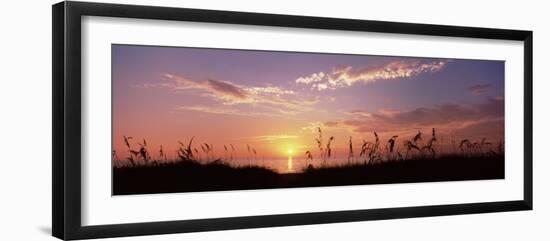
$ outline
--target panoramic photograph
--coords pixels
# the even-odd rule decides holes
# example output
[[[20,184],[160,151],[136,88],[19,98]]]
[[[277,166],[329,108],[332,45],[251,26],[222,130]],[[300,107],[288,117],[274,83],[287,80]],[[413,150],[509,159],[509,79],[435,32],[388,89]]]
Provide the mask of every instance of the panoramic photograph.
[[[112,195],[119,195],[332,186],[504,179],[504,166],[504,62],[496,60],[452,59],[442,58],[272,51],[112,44]]]

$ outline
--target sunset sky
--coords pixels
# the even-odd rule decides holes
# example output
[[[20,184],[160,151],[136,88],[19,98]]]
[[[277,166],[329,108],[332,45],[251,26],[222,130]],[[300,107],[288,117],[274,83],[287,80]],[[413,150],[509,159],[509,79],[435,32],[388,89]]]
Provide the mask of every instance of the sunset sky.
[[[433,127],[444,142],[466,138],[477,141],[484,137],[493,142],[504,140],[504,61],[417,58],[257,51],[112,45],[113,117],[113,148],[119,153],[125,153],[123,135],[134,137],[134,146],[138,140],[147,139],[151,155],[156,158],[161,144],[169,157],[174,157],[178,140],[187,143],[191,137],[195,137],[195,143],[212,143],[217,156],[223,157],[223,145],[233,144],[241,156],[246,155],[248,145],[256,150],[262,157],[283,159],[291,155],[302,159],[306,150],[316,153],[315,128],[322,127],[324,139],[333,136],[336,156],[346,156],[350,135],[358,149],[362,140],[373,140],[373,130],[379,133],[383,143],[393,135],[398,135],[398,144],[420,131],[429,136]]]

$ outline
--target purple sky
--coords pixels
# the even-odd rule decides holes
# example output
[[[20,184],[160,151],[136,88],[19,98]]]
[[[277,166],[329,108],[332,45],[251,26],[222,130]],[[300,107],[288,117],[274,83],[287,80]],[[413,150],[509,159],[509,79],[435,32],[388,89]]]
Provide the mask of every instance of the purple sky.
[[[259,51],[112,45],[113,89],[113,141],[115,150],[124,149],[122,135],[132,136],[138,139],[145,138],[156,146],[162,145],[171,154],[180,140],[185,142],[194,136],[198,142],[212,143],[220,148],[224,145],[235,144],[242,151],[247,144],[270,157],[286,156],[289,150],[302,153],[315,147],[313,129],[320,126],[327,136],[335,136],[335,148],[346,149],[350,136],[359,144],[361,140],[373,139],[373,131],[379,132],[383,139],[395,134],[404,140],[419,131],[430,133],[432,127],[450,143],[465,138],[474,140],[485,138],[495,142],[504,139],[504,61],[417,58]]]

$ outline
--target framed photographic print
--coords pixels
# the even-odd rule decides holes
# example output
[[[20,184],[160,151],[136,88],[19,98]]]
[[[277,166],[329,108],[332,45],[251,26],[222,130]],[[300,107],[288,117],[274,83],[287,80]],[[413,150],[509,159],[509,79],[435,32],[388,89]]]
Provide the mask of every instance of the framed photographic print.
[[[526,31],[236,12],[78,2],[68,1],[53,5],[53,235],[62,239],[78,239],[373,220],[523,210],[532,210],[532,31]]]

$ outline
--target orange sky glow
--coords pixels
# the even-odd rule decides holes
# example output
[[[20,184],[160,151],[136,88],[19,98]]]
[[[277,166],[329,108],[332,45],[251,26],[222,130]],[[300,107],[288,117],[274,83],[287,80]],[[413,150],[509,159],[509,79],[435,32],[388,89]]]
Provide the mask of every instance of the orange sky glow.
[[[321,156],[316,140],[319,136],[318,127],[322,130],[323,146],[333,136],[333,159],[348,160],[350,139],[357,159],[362,141],[374,141],[374,131],[378,133],[384,149],[390,137],[397,135],[397,150],[404,150],[403,141],[410,139],[420,131],[426,141],[435,129],[440,149],[447,152],[455,152],[459,141],[466,138],[475,141],[485,140],[496,143],[504,139],[504,61],[389,57],[377,56],[210,49],[112,45],[113,93],[113,148],[116,152],[115,159],[124,160],[129,153],[124,141],[124,136],[131,137],[130,144],[135,149],[146,140],[151,158],[159,158],[161,145],[168,159],[177,159],[178,140],[187,145],[191,138],[199,156],[206,159],[208,155],[200,148],[206,143],[213,146],[212,158],[230,161],[254,161],[287,160],[290,156],[295,161],[306,159],[305,151],[310,151],[316,160]]]

